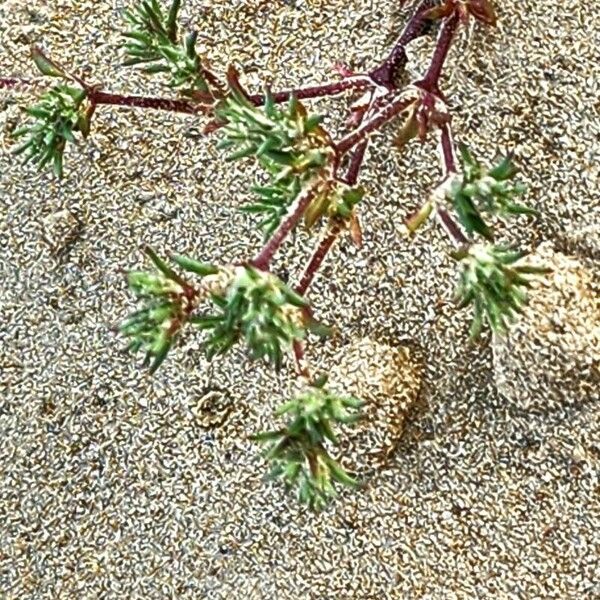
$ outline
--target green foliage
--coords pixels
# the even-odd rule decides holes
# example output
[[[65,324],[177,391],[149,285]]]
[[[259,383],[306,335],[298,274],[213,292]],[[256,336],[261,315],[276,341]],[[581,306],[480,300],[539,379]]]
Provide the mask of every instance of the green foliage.
[[[465,145],[460,145],[460,154],[462,169],[462,175],[457,177],[452,183],[448,195],[453,204],[460,221],[469,234],[477,233],[490,241],[493,237],[492,230],[483,219],[482,212],[504,218],[518,214],[538,214],[534,210],[518,203],[517,198],[523,195],[526,189],[522,184],[510,182],[518,172],[511,156],[504,157],[495,166],[488,170],[484,169]]]
[[[85,102],[87,95],[84,90],[61,83],[44,94],[36,105],[25,109],[26,113],[34,119],[32,123],[20,128],[13,134],[15,138],[26,138],[12,152],[18,155],[25,154],[25,162],[33,161],[41,169],[50,162],[57,177],[62,177],[63,173],[64,152],[67,142],[75,143],[75,133],[80,132],[85,138],[89,131],[89,119],[91,115]]]
[[[532,276],[548,273],[548,269],[522,264],[515,264],[526,255],[505,247],[487,244],[472,246],[455,254],[455,258],[461,262],[462,270],[456,295],[461,307],[473,304],[474,318],[471,328],[471,336],[478,336],[486,322],[496,332],[501,333],[505,332],[518,313],[522,310],[527,301],[526,289],[532,286]]]
[[[282,480],[287,489],[296,488],[298,499],[316,511],[323,509],[337,494],[334,483],[352,487],[357,485],[356,480],[347,473],[339,462],[330,456],[327,446],[338,444],[338,437],[334,430],[334,424],[353,424],[361,417],[356,411],[363,405],[360,400],[350,397],[340,397],[326,390],[321,384],[310,387],[305,393],[281,406],[276,412],[277,416],[287,415],[292,419],[283,429],[258,434],[253,438],[267,446],[264,455],[271,464],[270,478]]]
[[[178,333],[189,318],[199,299],[199,292],[177,274],[148,247],[146,253],[155,267],[155,272],[133,271],[128,274],[129,287],[143,304],[143,308],[132,314],[120,327],[120,332],[131,339],[128,349],[133,352],[143,349],[146,353],[144,365],[150,367],[150,372],[155,372],[165,359]],[[198,274],[210,274],[216,272],[216,268],[193,261],[178,258],[178,263]]]
[[[127,55],[126,65],[144,65],[143,69],[147,74],[165,73],[170,77],[168,85],[174,88],[181,88],[190,93],[194,91],[208,92],[209,88],[206,79],[206,74],[196,50],[197,32],[190,33],[182,40],[178,34],[177,19],[181,0],[173,0],[166,15],[157,0],[142,0],[130,11],[124,13],[126,21],[130,28],[124,35],[129,40],[125,47]]]
[[[329,180],[319,183],[314,191],[314,196],[304,213],[304,220],[305,224],[308,229],[312,228],[322,217],[327,216],[333,220],[349,222],[354,213],[354,208],[362,199],[364,195],[364,189],[361,187],[351,187],[342,182]]]
[[[282,365],[284,354],[295,340],[303,339],[309,331],[321,336],[329,334],[329,329],[311,318],[306,301],[272,274],[258,270],[250,266],[217,267],[182,256],[172,256],[172,261],[181,268],[202,278],[197,286],[193,286],[176,273],[149,248],[147,253],[156,268],[156,272],[133,271],[128,274],[129,286],[143,303],[143,308],[132,315],[121,325],[121,333],[132,338],[129,349],[135,351],[143,348],[146,352],[146,366],[152,361],[151,371],[155,371],[163,361],[173,344],[175,337],[186,323],[193,323],[208,334],[203,344],[207,357],[211,359],[216,355],[225,353],[238,341],[245,340],[253,359],[265,359],[278,370]],[[193,314],[203,300],[210,299],[217,310],[216,314]]]
[[[364,196],[363,188],[347,186],[340,171],[347,156],[350,167],[345,180],[356,181],[370,135],[391,120],[408,113],[395,142],[400,147],[416,136],[423,138],[432,127],[441,127],[445,166],[449,172],[456,169],[448,146],[453,144],[450,122],[438,85],[442,67],[453,32],[452,21],[445,22],[426,78],[414,84],[419,90],[418,98],[400,96],[396,74],[405,58],[404,41],[380,67],[353,82],[365,93],[352,104],[350,123],[356,128],[336,144],[321,125],[322,116],[310,114],[294,96],[279,104],[288,94],[275,97],[267,91],[262,107],[242,87],[232,66],[227,73],[227,90],[208,69],[196,51],[197,33],[181,37],[177,23],[181,0],[171,0],[167,10],[156,0],[132,0],[136,6],[125,12],[127,65],[139,65],[148,74],[165,74],[169,85],[189,96],[186,101],[105,93],[69,73],[35,47],[31,57],[42,75],[64,80],[42,96],[38,104],[25,110],[34,121],[13,134],[24,141],[13,151],[42,167],[51,162],[57,176],[62,176],[66,142],[76,142],[76,134],[87,137],[96,105],[107,104],[176,110],[188,113],[202,112],[211,116],[205,132],[221,131],[220,148],[230,151],[229,160],[251,157],[263,168],[263,179],[252,189],[257,198],[242,210],[258,215],[266,238],[270,238],[286,216],[285,226],[251,261],[222,268],[184,256],[171,257],[172,265],[198,278],[196,284],[189,283],[150,249],[145,250],[154,267],[151,271],[131,271],[126,280],[142,306],[119,327],[132,352],[144,351],[144,363],[153,373],[160,367],[184,326],[190,322],[206,333],[203,344],[208,359],[226,352],[237,342],[246,342],[251,357],[281,368],[286,351],[295,350],[300,375],[310,377],[301,342],[311,333],[321,336],[329,335],[329,329],[315,320],[308,302],[269,271],[274,254],[303,218],[308,230],[325,218],[331,223],[300,278],[299,289],[306,291],[336,239],[346,226],[357,245],[362,234],[354,210]],[[464,145],[460,147],[461,174],[449,180],[406,223],[413,233],[436,211],[454,242],[463,247],[455,256],[461,267],[457,296],[462,306],[473,305],[474,318],[470,333],[476,337],[485,325],[502,334],[527,302],[526,292],[534,277],[548,270],[519,263],[524,254],[494,244],[472,244],[440,201],[450,201],[467,233],[491,240],[493,233],[483,216],[505,217],[536,212],[518,203],[526,188],[512,181],[517,172],[510,155],[489,169],[484,168]],[[357,483],[329,453],[338,442],[335,426],[353,424],[359,417],[360,400],[337,396],[325,389],[326,379],[313,383],[306,392],[283,405],[276,414],[290,419],[282,429],[258,434],[255,439],[266,445],[265,455],[271,464],[271,477],[279,479],[313,510],[321,510],[337,493],[338,484],[356,487]],[[407,37],[421,36],[424,20],[471,16],[490,25],[496,20],[491,0],[431,0],[429,10],[420,5]],[[343,81],[325,85],[309,94],[336,95],[354,85],[347,73]],[[11,78],[0,80],[0,87],[13,87],[18,81]],[[198,314],[203,301],[211,305],[208,313]]]
[[[309,115],[301,104],[292,97],[287,104],[278,107],[268,92],[263,107],[256,107],[239,84],[235,70],[230,69],[228,76],[229,94],[217,108],[218,117],[227,124],[222,128],[222,139],[218,147],[232,151],[228,159],[233,160],[249,157],[256,158],[267,174],[267,184],[254,187],[253,191],[258,195],[256,201],[242,209],[247,212],[262,215],[260,225],[267,238],[273,233],[290,206],[303,188],[321,172],[330,159],[333,152],[328,135],[320,125],[321,117],[317,115]]]
[[[309,313],[306,301],[273,275],[256,269],[250,266],[243,266],[224,270],[215,279],[216,287],[211,283],[211,298],[218,310],[218,314],[194,317],[193,322],[202,329],[211,332],[204,345],[208,358],[227,352],[239,339],[244,339],[248,346],[252,359],[264,358],[277,369],[281,367],[285,350],[289,349],[294,340],[303,339],[309,330],[323,336],[329,331],[314,320]]]
[[[31,53],[31,57],[39,71],[45,76],[54,77],[65,79],[70,79],[70,77],[56,62],[51,59],[37,46],[33,46]]]

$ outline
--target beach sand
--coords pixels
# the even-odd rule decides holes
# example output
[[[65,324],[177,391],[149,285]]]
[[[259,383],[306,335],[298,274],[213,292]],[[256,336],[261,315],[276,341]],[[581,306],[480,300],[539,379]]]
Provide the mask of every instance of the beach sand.
[[[203,118],[106,107],[96,113],[92,136],[77,154],[67,153],[65,181],[20,165],[10,154],[11,135],[32,95],[15,90],[0,92],[0,590],[2,598],[165,598],[334,600],[519,598],[600,599],[600,417],[598,361],[600,330],[600,18],[585,0],[501,0],[496,30],[474,29],[453,47],[444,86],[454,117],[455,136],[491,162],[496,151],[514,151],[540,219],[521,218],[499,227],[499,238],[534,252],[534,260],[553,267],[555,272],[533,290],[531,306],[508,338],[468,344],[469,311],[458,311],[451,300],[456,274],[445,236],[433,222],[409,240],[403,219],[421,204],[441,176],[435,140],[411,144],[402,155],[393,149],[390,127],[374,137],[361,181],[368,191],[361,213],[365,245],[357,250],[346,237],[339,242],[309,294],[317,315],[340,329],[334,340],[311,344],[308,355],[317,366],[330,370],[338,386],[359,386],[375,407],[376,421],[394,423],[384,435],[375,437],[364,422],[345,459],[364,476],[361,490],[345,492],[321,515],[310,514],[278,485],[264,481],[266,466],[249,434],[276,425],[271,412],[293,388],[292,364],[279,376],[248,360],[241,349],[210,365],[200,353],[200,337],[187,333],[154,378],[144,372],[113,329],[134,306],[121,270],[142,266],[142,244],[223,264],[250,257],[262,243],[251,217],[239,212],[255,174],[250,164],[226,165],[213,140],[202,138]],[[247,85],[257,91],[264,79],[276,89],[332,79],[336,61],[367,70],[383,58],[408,13],[391,0],[186,0],[183,10],[184,25],[200,29],[199,45],[220,74],[231,61],[239,65]],[[86,78],[123,93],[165,94],[160,84],[119,65],[122,0],[0,0],[0,69],[3,76],[35,76],[28,54],[31,43],[40,43],[52,57]],[[294,281],[315,241],[300,231],[275,262]],[[315,109],[335,116],[325,122],[336,133],[347,99],[314,102]],[[410,71],[420,73],[435,39],[429,37],[412,45]]]

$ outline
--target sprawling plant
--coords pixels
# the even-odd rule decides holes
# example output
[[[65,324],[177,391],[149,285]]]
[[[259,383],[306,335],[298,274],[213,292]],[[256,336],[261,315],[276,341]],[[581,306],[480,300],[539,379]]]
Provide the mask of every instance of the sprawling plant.
[[[272,464],[272,476],[297,489],[300,500],[319,510],[336,494],[334,483],[354,486],[356,482],[329,453],[337,441],[334,424],[350,424],[358,418],[359,400],[337,396],[326,388],[323,378],[311,373],[304,356],[304,346],[311,335],[326,336],[330,329],[315,318],[306,294],[319,268],[338,238],[346,232],[357,246],[362,242],[358,213],[364,192],[357,182],[371,134],[389,123],[397,123],[396,147],[403,151],[415,137],[422,140],[432,133],[438,134],[445,176],[420,209],[405,221],[413,233],[435,214],[455,248],[451,254],[459,266],[458,302],[473,309],[472,335],[477,337],[485,325],[502,334],[526,302],[526,289],[544,269],[524,265],[522,253],[495,243],[492,219],[536,212],[520,203],[526,188],[513,180],[517,172],[511,155],[486,168],[465,145],[455,146],[447,100],[440,90],[443,68],[456,33],[471,20],[493,26],[497,19],[491,0],[420,0],[390,54],[378,67],[360,75],[341,68],[340,79],[322,85],[253,95],[243,87],[237,69],[230,64],[222,75],[213,74],[196,48],[197,32],[180,33],[179,23],[180,0],[164,6],[157,0],[132,0],[133,6],[125,12],[124,51],[126,63],[158,77],[180,98],[129,96],[105,91],[70,73],[35,46],[32,58],[43,75],[61,80],[42,96],[38,104],[25,110],[31,120],[14,134],[20,141],[14,151],[42,167],[49,163],[60,178],[67,146],[90,134],[95,109],[103,105],[174,111],[205,119],[205,133],[219,138],[218,147],[227,152],[226,160],[253,160],[263,173],[252,188],[254,200],[241,209],[255,215],[266,240],[261,250],[235,264],[209,264],[179,255],[163,260],[150,248],[146,249],[153,270],[128,273],[129,286],[142,305],[120,327],[132,351],[144,351],[146,364],[153,373],[160,367],[185,326],[202,331],[204,352],[209,359],[225,353],[236,344],[245,344],[252,359],[265,360],[279,370],[290,353],[308,389],[284,405],[276,414],[292,419],[285,427],[255,436],[267,446],[265,455]],[[271,269],[272,259],[291,232],[302,223],[309,231],[321,230],[321,237],[295,287],[287,285]],[[397,82],[406,62],[406,45],[437,27],[437,43],[425,76],[400,90]],[[312,114],[301,101],[313,98],[344,95],[354,97],[349,110],[348,131],[339,138],[322,126],[322,115]],[[0,79],[0,88],[25,86],[24,80]]]
[[[325,388],[327,381],[326,377],[321,377],[304,393],[284,404],[276,412],[277,416],[288,415],[291,419],[287,425],[280,429],[257,434],[254,439],[268,446],[264,454],[271,463],[270,479],[282,479],[287,488],[295,488],[300,501],[307,504],[313,509],[321,510],[337,493],[333,483],[338,483],[344,486],[355,487],[357,482],[328,451],[328,446],[339,444],[334,427],[336,423],[349,425],[361,418],[357,411],[362,405],[361,400],[351,397],[339,397]]]

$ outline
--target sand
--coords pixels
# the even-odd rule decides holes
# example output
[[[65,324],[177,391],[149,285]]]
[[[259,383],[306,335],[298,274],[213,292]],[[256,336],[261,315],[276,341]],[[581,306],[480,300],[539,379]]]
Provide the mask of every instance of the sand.
[[[289,373],[276,376],[237,352],[211,365],[200,355],[198,336],[186,335],[158,374],[151,379],[125,351],[113,328],[133,306],[120,270],[142,265],[141,244],[223,263],[246,258],[260,246],[260,234],[237,208],[249,198],[246,188],[254,173],[247,165],[226,166],[213,144],[198,137],[204,121],[186,116],[105,108],[97,113],[93,134],[78,156],[68,155],[65,182],[18,165],[9,153],[10,135],[31,95],[13,91],[0,94],[0,596],[11,599],[40,598],[349,599],[600,598],[600,408],[598,394],[600,176],[600,19],[585,1],[505,0],[499,3],[500,26],[492,33],[476,29],[454,47],[445,86],[455,117],[456,136],[490,159],[496,150],[514,150],[531,191],[527,200],[542,211],[540,220],[520,219],[500,229],[502,238],[534,251],[545,241],[540,258],[559,267],[546,284],[535,289],[536,299],[512,338],[468,345],[468,312],[458,312],[451,302],[455,273],[445,236],[432,224],[411,240],[404,235],[403,218],[418,206],[440,176],[434,141],[412,145],[402,156],[391,149],[392,130],[376,135],[362,180],[369,193],[362,211],[365,243],[360,251],[343,239],[309,293],[318,314],[341,329],[336,340],[311,346],[309,358],[326,369],[339,363],[353,375],[365,365],[344,363],[340,356],[355,356],[371,339],[378,364],[396,364],[410,392],[381,452],[370,455],[359,442],[349,457],[364,473],[363,489],[343,494],[324,514],[314,516],[263,478],[266,468],[249,434],[274,424],[271,412],[294,385]],[[249,87],[266,78],[277,88],[329,79],[336,60],[360,69],[376,65],[404,20],[399,3],[388,0],[311,0],[292,2],[186,0],[183,20],[201,30],[200,43],[219,73],[231,60],[242,66]],[[35,41],[77,72],[118,92],[160,93],[161,87],[119,66],[119,12],[126,2],[4,0],[0,5],[0,68],[3,75],[34,76],[27,49]],[[277,268],[295,278],[313,242],[301,231],[278,259]],[[400,393],[377,378],[392,368],[368,369],[363,376],[375,399]],[[418,73],[432,38],[413,46],[411,69]],[[398,408],[382,401],[379,419]],[[315,107],[329,113],[337,104],[326,100]],[[341,119],[327,121],[335,131]]]

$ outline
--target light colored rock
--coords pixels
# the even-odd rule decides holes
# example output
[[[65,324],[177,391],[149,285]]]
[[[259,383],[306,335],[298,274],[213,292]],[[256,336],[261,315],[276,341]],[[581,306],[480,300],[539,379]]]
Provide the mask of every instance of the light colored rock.
[[[364,338],[341,349],[333,361],[334,366],[330,376],[330,386],[341,393],[350,394],[363,400],[363,418],[349,431],[344,433],[340,451],[345,466],[359,473],[364,473],[384,465],[396,447],[402,435],[407,414],[417,398],[421,381],[421,370],[408,348],[390,346],[368,338]]]
[[[545,243],[538,249],[537,256],[540,262],[552,268],[553,272],[530,293],[530,303],[521,319],[506,337],[494,339],[495,374],[499,392],[523,409],[540,411],[555,410],[563,406],[583,403],[599,397],[600,381],[600,281],[597,271],[575,258],[553,251],[551,244]]]
[[[71,244],[76,240],[79,234],[81,226],[78,220],[72,213],[67,210],[61,210],[47,216],[43,221],[43,232],[42,236],[44,241],[48,246],[53,255],[58,255],[66,251]]]
[[[232,397],[226,391],[214,388],[206,390],[204,394],[191,400],[191,411],[199,424],[205,428],[210,428],[217,427],[223,424],[232,410],[234,405]]]

